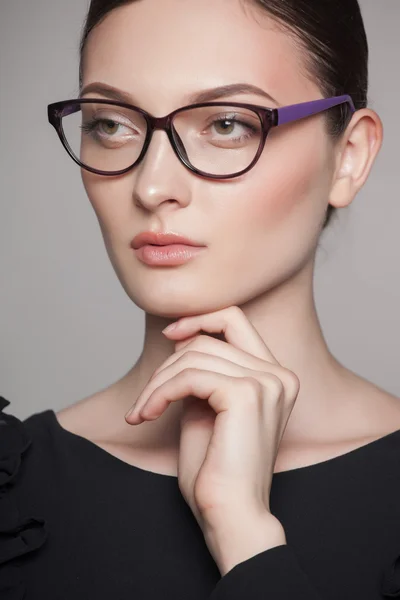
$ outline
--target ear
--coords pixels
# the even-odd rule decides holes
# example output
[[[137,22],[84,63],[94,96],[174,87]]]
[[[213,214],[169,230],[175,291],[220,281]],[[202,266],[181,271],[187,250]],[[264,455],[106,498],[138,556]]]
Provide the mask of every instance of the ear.
[[[380,118],[375,111],[367,108],[355,112],[345,132],[337,145],[337,162],[328,203],[337,208],[348,207],[367,179],[383,141],[383,126]]]

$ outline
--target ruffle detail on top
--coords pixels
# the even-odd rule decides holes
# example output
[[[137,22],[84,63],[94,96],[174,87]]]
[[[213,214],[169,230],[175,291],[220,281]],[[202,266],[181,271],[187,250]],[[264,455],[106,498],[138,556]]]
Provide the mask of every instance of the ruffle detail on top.
[[[3,409],[11,403],[0,395],[0,598],[6,600],[22,600],[25,595],[25,587],[23,579],[22,568],[13,560],[41,547],[47,538],[47,533],[44,519],[32,517],[21,518],[16,504],[11,497],[10,491],[16,482],[23,458],[23,455],[31,444],[31,440],[22,422],[15,416],[3,413]]]
[[[392,560],[390,564],[384,571],[381,590],[382,595],[386,598],[400,598],[400,550]]]

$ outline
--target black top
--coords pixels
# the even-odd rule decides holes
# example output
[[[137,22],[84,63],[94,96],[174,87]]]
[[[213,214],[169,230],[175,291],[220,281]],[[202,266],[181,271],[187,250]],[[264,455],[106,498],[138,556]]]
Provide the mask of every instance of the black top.
[[[400,430],[338,457],[313,465],[273,474],[270,501],[271,512],[282,522],[286,533],[287,544],[268,549],[237,565],[222,577],[206,545],[201,529],[179,490],[177,477],[150,472],[124,462],[88,440],[62,428],[53,410],[35,413],[23,422],[2,410],[10,403],[0,396],[0,600],[350,600],[380,600],[384,598],[400,598]]]

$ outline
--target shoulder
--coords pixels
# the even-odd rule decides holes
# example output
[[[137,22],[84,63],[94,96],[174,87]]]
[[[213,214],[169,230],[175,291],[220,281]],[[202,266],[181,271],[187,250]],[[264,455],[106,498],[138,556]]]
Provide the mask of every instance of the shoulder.
[[[4,397],[0,396],[0,597],[5,599],[23,596],[24,585],[22,572],[15,563],[26,554],[36,551],[45,543],[47,536],[46,521],[34,512],[30,513],[28,505],[24,506],[22,500],[24,484],[23,466],[32,445],[32,438],[28,428],[18,417],[2,412],[10,403]]]
[[[340,429],[347,439],[360,440],[361,444],[368,443],[385,436],[400,429],[400,397],[399,397],[380,387],[371,381],[346,369],[346,377],[347,381],[340,393],[347,403],[347,407],[345,411],[345,418],[340,419]]]

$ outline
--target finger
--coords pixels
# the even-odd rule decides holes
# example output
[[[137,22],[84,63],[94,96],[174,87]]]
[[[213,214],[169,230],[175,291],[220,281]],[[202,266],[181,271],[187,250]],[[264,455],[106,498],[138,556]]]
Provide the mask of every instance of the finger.
[[[125,418],[131,424],[138,424],[146,420],[154,420],[163,414],[169,405],[168,399],[157,392],[167,381],[173,379],[178,374],[189,369],[194,372],[207,371],[207,370],[233,377],[258,376],[259,372],[239,365],[236,363],[214,355],[192,351],[188,351],[176,361],[158,373],[157,377],[151,380],[139,396],[132,412],[127,414]]]
[[[207,401],[217,414],[228,410],[229,406],[229,402],[227,397],[215,396],[215,393],[222,385],[225,389],[228,385],[232,395],[232,385],[233,381],[232,376],[213,371],[205,370],[201,370],[194,368],[187,368],[180,371],[172,377],[168,379],[152,393],[152,405],[157,407],[166,406],[189,396],[193,396]],[[155,413],[155,409],[151,412]]]
[[[149,381],[151,381],[161,372],[167,367],[173,364],[189,351],[194,351],[206,354],[211,354],[238,364],[243,367],[262,371],[267,370],[284,377],[286,370],[278,364],[276,365],[255,356],[233,346],[224,341],[217,340],[205,335],[196,335],[185,340],[176,345],[177,351],[166,359],[162,365],[155,370]]]
[[[183,336],[187,337],[194,334],[198,331],[203,331],[207,333],[223,333],[227,342],[232,345],[262,359],[275,364],[279,364],[277,360],[255,328],[247,318],[242,310],[236,306],[232,306],[215,312],[191,317],[186,317],[178,321],[176,329],[163,332],[167,337],[179,339]]]
[[[177,352],[184,348],[185,347],[199,337],[199,334],[195,334],[197,335],[189,336],[188,338],[178,341],[175,342],[175,351]]]

